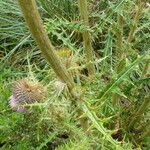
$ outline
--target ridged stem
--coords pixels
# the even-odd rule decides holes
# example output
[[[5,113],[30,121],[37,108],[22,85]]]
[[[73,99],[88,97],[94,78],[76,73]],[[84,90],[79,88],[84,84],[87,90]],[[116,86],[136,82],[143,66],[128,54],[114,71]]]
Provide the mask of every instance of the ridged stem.
[[[143,78],[146,74],[149,68],[150,62],[148,60],[146,63],[145,61],[144,67],[142,72],[142,76]]]
[[[132,118],[130,118],[129,129],[132,129],[135,124],[140,121],[141,118],[143,114],[147,108],[148,104],[149,106],[150,100],[150,96],[146,97],[143,101],[143,102],[137,111],[133,114]]]
[[[57,75],[61,80],[67,84],[70,89],[74,88],[73,87],[73,81],[71,77],[69,75],[66,69],[62,63],[61,62],[59,58],[56,54],[52,45],[44,29],[42,21],[39,13],[38,10],[35,0],[18,0],[19,3],[25,19],[28,26],[33,37],[37,43],[44,56],[47,60],[51,66],[54,70]]]
[[[123,19],[121,15],[119,14],[118,13],[117,20],[117,24],[119,28],[118,30],[120,31],[116,32],[116,49],[118,54],[120,54],[119,58],[121,55],[121,61],[124,57],[124,52],[122,47],[122,43],[123,31]]]
[[[150,134],[150,120],[149,120],[143,129],[144,130],[142,135],[141,136],[141,140],[149,136]]]
[[[93,50],[91,40],[91,36],[89,32],[87,31],[82,33],[83,37],[84,47],[85,49],[85,53],[87,58],[87,62],[93,62],[94,58],[93,60]],[[88,10],[87,0],[79,0],[78,3],[79,1],[79,5],[80,15],[82,20],[85,26],[89,26]],[[94,64],[90,63],[88,66],[88,71],[89,75],[93,75],[95,73],[95,69]]]
[[[133,23],[130,29],[128,37],[127,42],[130,42],[128,43],[132,42],[133,38],[134,39],[135,32],[137,28],[138,23],[142,12],[143,7],[145,3],[145,0],[138,0],[137,4],[138,2],[137,8],[133,21]]]

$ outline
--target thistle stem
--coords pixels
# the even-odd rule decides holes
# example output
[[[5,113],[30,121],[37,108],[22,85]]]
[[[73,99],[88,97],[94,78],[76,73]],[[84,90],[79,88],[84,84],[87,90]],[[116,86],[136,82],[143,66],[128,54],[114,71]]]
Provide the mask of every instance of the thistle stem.
[[[150,62],[148,61],[146,62],[145,62],[143,71],[142,72],[142,76],[143,78],[146,74],[149,68],[149,66]]]
[[[133,115],[129,124],[129,128],[132,129],[135,124],[140,121],[140,119],[143,114],[147,108],[148,104],[149,106],[150,100],[150,96],[149,96],[144,99],[142,104],[139,108]]]
[[[82,33],[84,43],[86,58],[87,56],[87,62],[93,62],[94,58],[93,60],[93,50],[91,42],[91,36],[89,32],[87,31]],[[79,7],[81,18],[82,19],[85,26],[89,26],[88,12],[87,1],[88,0],[79,0]],[[90,63],[88,66],[88,72],[91,76],[92,75],[95,73],[95,69],[94,64]]]
[[[67,84],[70,89],[72,89],[74,84],[72,79],[69,75],[66,69],[62,63],[61,62],[59,58],[56,54],[52,45],[45,31],[44,30],[43,24],[39,14],[37,6],[35,0],[18,0],[19,3],[25,19],[28,26],[33,37],[37,43],[40,49],[47,60],[51,66],[54,70],[57,75],[61,80]]]
[[[145,3],[145,0],[141,1],[143,0],[138,0],[138,4],[136,12],[133,20],[133,24],[130,28],[130,30],[127,41],[128,43],[132,42],[132,41],[134,38],[135,32],[137,28],[138,23],[142,12],[143,7]]]
[[[141,140],[145,138],[150,135],[150,119],[145,126],[143,133],[141,136]]]
[[[117,17],[117,22],[119,29],[118,30],[120,31],[116,32],[116,46],[117,54],[118,52],[121,56],[121,61],[123,59],[125,54],[122,47],[123,32],[123,19],[121,15],[119,13]]]

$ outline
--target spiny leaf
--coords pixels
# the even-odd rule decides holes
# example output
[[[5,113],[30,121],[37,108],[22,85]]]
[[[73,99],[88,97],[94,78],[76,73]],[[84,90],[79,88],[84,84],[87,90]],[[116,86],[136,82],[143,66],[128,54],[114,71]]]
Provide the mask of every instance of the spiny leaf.
[[[104,128],[104,127],[102,122],[98,122],[95,117],[94,115],[89,109],[86,105],[87,104],[83,104],[82,106],[84,111],[85,111],[88,117],[92,122],[94,127],[100,132],[103,134],[106,139],[116,147],[120,148],[120,150],[122,149],[120,145],[119,147],[119,143],[116,143],[118,142],[114,140],[108,132],[108,130]]]
[[[107,85],[105,89],[98,95],[99,101],[100,103],[101,101],[101,100],[107,96],[109,94],[110,94],[113,89],[114,88],[120,84],[126,76],[127,75],[132,71],[135,66],[145,58],[145,55],[142,56],[138,58],[130,65],[126,68],[120,73],[118,75],[117,79],[114,79],[111,83]]]

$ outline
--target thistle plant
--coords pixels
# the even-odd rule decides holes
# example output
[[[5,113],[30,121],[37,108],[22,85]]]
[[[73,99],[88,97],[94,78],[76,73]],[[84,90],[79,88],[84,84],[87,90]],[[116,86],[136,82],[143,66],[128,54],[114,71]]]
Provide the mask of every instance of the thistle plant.
[[[79,117],[84,113],[83,110],[86,112],[90,111],[84,102],[85,101],[82,97],[80,92],[76,92],[76,90],[74,90],[74,84],[68,73],[66,69],[61,63],[61,62],[55,52],[53,47],[44,30],[43,26],[41,22],[40,16],[38,12],[35,0],[27,1],[29,0],[18,0],[22,10],[24,14],[25,19],[27,23],[32,34],[40,48],[43,53],[45,57],[48,61],[60,79],[62,79],[67,85],[69,89],[70,94],[72,97],[71,101],[72,99],[73,104],[78,105],[79,107],[76,112],[78,117]],[[118,142],[114,141],[110,134],[107,134],[105,129],[102,125],[102,124],[97,123],[97,119],[96,121],[92,113],[90,112],[88,117],[92,117],[89,119],[94,119],[94,120],[96,123],[95,128],[96,128],[104,135],[106,135],[107,140],[111,142],[115,147],[121,147],[116,143]],[[84,131],[86,131],[88,127],[88,120],[83,117],[79,119],[81,120],[80,121],[81,125]],[[31,16],[31,12],[28,10],[32,10],[32,14]],[[35,17],[30,17],[33,15]],[[36,28],[38,30],[35,30],[35,26]]]
[[[46,95],[46,92],[44,86],[40,83],[36,81],[34,81],[28,78],[25,78],[14,82],[12,91],[13,95],[11,96],[10,96],[9,100],[9,104],[12,109],[15,109],[20,112],[24,111],[28,111],[27,110],[25,106],[27,104],[33,104],[37,102],[42,102],[42,101]]]
[[[39,8],[37,8],[35,0],[18,0],[25,19],[33,37],[38,47],[33,51],[29,48],[36,46],[24,41],[21,46],[20,44],[21,49],[17,49],[10,54],[16,55],[18,59],[14,59],[17,65],[17,68],[12,65],[7,68],[2,70],[0,74],[0,108],[4,109],[0,112],[0,148],[5,149],[36,149],[40,150],[45,149],[53,149],[64,150],[77,149],[81,150],[90,149],[130,150],[138,148],[140,150],[149,149],[150,122],[149,111],[150,98],[149,95],[150,88],[149,83],[149,64],[150,60],[149,49],[149,8],[150,6],[148,1],[134,0],[101,1],[95,0],[95,2],[86,0],[64,0],[60,1],[54,0],[41,0],[37,1]],[[14,82],[12,96],[10,96],[10,84],[13,79],[32,75],[46,83],[48,94],[45,102],[44,87],[38,82],[28,78],[22,79]],[[8,106],[7,100],[9,96],[9,103],[11,108],[20,112],[29,112],[32,106],[38,108],[31,111],[34,113],[13,113]],[[17,21],[24,23],[21,11],[17,9],[20,17]],[[6,53],[6,57],[2,58],[7,63],[6,59],[11,57],[8,52],[9,48],[2,56]],[[41,11],[44,23],[44,27],[38,11]],[[19,37],[22,35],[17,30],[13,32]],[[30,53],[25,57],[27,48]],[[8,4],[1,0],[6,7]],[[94,72],[90,69],[91,65],[94,69]],[[16,27],[22,28],[21,24]],[[45,57],[49,65],[48,65],[44,59]],[[18,51],[21,56],[18,58]],[[44,57],[40,57],[42,52]],[[95,55],[93,62],[93,52]],[[7,27],[11,26],[10,22]],[[4,39],[8,45],[8,41]],[[68,138],[61,138],[64,136]],[[87,76],[88,74],[93,76]],[[8,29],[13,30],[13,28]]]
[[[93,62],[94,58],[92,43],[90,42],[92,42],[90,33],[88,31],[86,32],[81,33],[83,34],[83,39],[85,51],[87,62],[91,62],[90,63],[87,68],[88,68],[89,75],[93,75],[95,71],[95,68],[92,62]],[[89,27],[89,21],[88,16],[89,18],[88,14],[89,16],[88,11],[88,7],[87,0],[79,0],[79,8],[82,21],[83,21],[84,25]]]

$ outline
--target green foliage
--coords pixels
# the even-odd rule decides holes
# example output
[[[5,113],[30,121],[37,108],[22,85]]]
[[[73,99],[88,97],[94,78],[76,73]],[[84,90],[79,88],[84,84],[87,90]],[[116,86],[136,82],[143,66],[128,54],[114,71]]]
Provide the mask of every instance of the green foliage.
[[[47,13],[49,17],[52,18],[58,17],[59,18],[63,17],[67,19],[72,19],[77,17],[78,8],[77,4],[77,0],[63,0],[59,1],[53,0],[39,0],[39,3],[40,1],[42,7],[46,13],[46,15]]]
[[[76,149],[81,150],[85,150],[89,148],[89,145],[90,141],[87,141],[89,140],[85,138],[87,137],[80,139],[76,140],[78,139],[70,140],[63,145],[57,148],[56,150],[72,150]]]
[[[24,22],[20,11],[16,1],[10,0],[0,0],[0,7],[2,11],[0,13],[0,41],[1,45],[0,54],[0,125],[0,143],[1,149],[7,150],[11,149],[24,150],[29,149],[46,150],[54,148],[58,150],[89,149],[110,149],[139,149],[148,150],[150,146],[149,119],[150,114],[149,110],[150,74],[150,45],[149,47],[150,39],[150,19],[149,14],[150,4],[146,1],[138,13],[139,7],[141,7],[140,1],[123,0],[113,1],[89,1],[90,27],[86,27],[79,19],[77,1],[65,0],[60,1],[54,0],[39,0],[39,9],[41,10],[46,30],[54,46],[59,49],[63,48],[67,48],[72,51],[72,60],[77,62],[77,67],[68,68],[72,71],[78,70],[74,77],[74,81],[80,84],[75,87],[80,91],[84,97],[84,103],[76,107],[71,105],[70,98],[67,89],[58,92],[54,84],[58,80],[53,71],[43,59],[30,36],[30,34]],[[22,78],[27,76],[33,76],[42,82],[48,90],[48,98],[42,103],[32,105],[30,113],[21,113],[13,111],[9,106],[8,99],[11,94],[12,83],[17,79]],[[83,52],[82,39],[81,33],[86,31],[90,32],[92,39],[96,59],[93,63],[96,68],[96,74],[92,77],[86,77],[86,70],[85,57]],[[86,132],[82,130],[79,122],[79,118],[84,118],[88,119],[88,128]],[[84,114],[77,116],[76,111],[81,108],[84,110]],[[134,19],[137,12],[139,15],[139,19]]]
[[[6,50],[13,47],[17,45],[16,43],[18,43],[18,44],[24,39],[28,37],[28,43],[32,41],[31,40],[29,36],[30,34],[26,27],[22,17],[22,14],[17,4],[17,1],[9,0],[1,0],[0,3],[1,10],[0,15],[0,28],[1,38],[0,36],[1,48],[4,48],[2,49]]]

